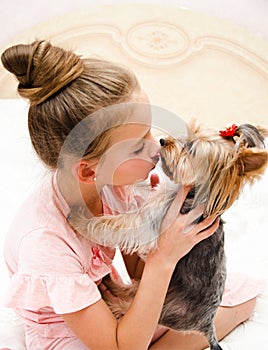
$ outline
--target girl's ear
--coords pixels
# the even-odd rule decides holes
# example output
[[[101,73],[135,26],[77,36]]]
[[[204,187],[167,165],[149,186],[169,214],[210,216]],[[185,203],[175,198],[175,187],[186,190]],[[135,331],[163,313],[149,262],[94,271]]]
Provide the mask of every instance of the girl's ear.
[[[80,160],[80,161],[74,164],[72,170],[72,172],[75,178],[80,182],[89,184],[95,182],[96,172],[95,174],[97,162],[94,162],[90,160]]]
[[[238,167],[239,171],[239,175],[241,175],[252,179],[258,176],[263,174],[267,166],[268,160],[268,152],[265,150],[261,150],[254,148],[243,148],[241,150],[237,160]]]

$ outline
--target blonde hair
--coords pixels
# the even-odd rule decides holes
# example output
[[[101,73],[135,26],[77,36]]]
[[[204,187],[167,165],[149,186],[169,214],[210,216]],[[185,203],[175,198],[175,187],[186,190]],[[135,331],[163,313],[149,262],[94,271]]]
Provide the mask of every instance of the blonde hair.
[[[134,73],[124,66],[103,60],[91,58],[83,59],[72,52],[55,46],[46,41],[36,41],[28,45],[16,45],[5,50],[1,57],[4,67],[17,77],[19,82],[18,89],[19,95],[31,101],[28,116],[28,126],[32,144],[40,159],[49,167],[53,169],[57,167],[60,152],[66,138],[73,128],[82,120],[94,112],[105,107],[130,100],[132,93],[140,88]],[[99,157],[108,145],[108,130],[94,140],[87,151],[88,157]],[[93,129],[98,122],[97,118],[91,124]]]

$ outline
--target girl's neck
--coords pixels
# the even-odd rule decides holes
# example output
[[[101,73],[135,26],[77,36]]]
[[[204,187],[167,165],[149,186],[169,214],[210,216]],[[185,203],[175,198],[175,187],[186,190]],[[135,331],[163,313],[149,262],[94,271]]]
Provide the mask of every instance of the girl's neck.
[[[101,199],[96,187],[94,183],[90,184],[80,183],[70,176],[66,176],[63,171],[58,170],[56,179],[58,187],[62,195],[69,206],[70,207],[80,205],[84,206],[86,205],[90,212],[95,216],[101,215],[103,212],[103,207]]]

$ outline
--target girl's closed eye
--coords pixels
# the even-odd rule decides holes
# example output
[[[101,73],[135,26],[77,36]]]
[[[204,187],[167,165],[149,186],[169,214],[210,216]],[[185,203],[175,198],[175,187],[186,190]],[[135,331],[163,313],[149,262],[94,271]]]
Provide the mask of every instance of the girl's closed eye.
[[[136,155],[141,153],[143,151],[145,144],[144,140],[143,142],[142,140],[142,144],[136,151],[135,149],[134,154],[136,154]]]

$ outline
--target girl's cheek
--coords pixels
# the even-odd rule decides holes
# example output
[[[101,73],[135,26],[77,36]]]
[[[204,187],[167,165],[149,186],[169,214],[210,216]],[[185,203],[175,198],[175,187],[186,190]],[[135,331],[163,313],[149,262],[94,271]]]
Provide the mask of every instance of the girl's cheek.
[[[143,159],[134,159],[125,162],[118,167],[114,175],[117,176],[123,176],[130,177],[130,176],[134,178],[135,177],[140,178],[138,177],[146,178],[146,177],[151,170],[152,168],[152,161]]]

